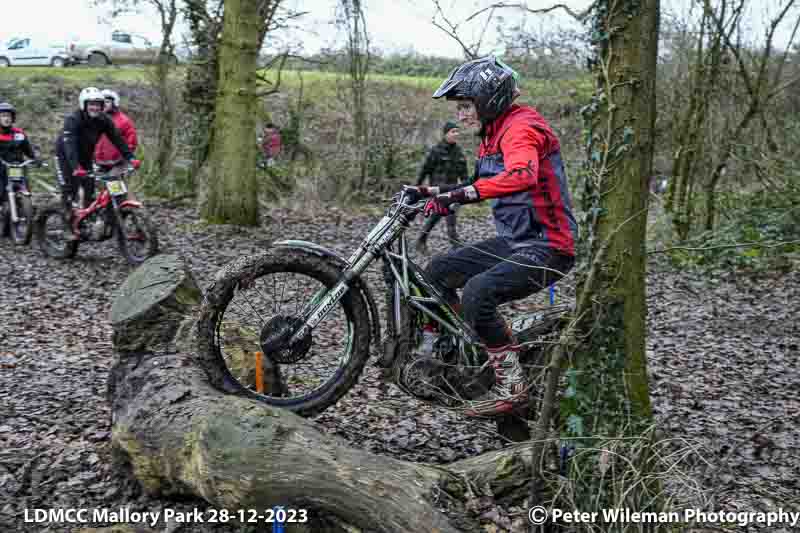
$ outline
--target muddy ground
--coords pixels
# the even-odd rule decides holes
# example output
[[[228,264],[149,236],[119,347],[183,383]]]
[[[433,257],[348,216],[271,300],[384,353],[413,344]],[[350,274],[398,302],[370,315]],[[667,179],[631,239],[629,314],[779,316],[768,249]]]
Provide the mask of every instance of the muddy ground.
[[[797,308],[800,301],[800,273],[747,275],[729,273],[707,276],[677,271],[654,257],[648,273],[648,355],[656,420],[668,438],[683,439],[697,449],[690,478],[713,499],[715,508],[730,511],[800,510],[800,381]],[[74,525],[25,523],[35,509],[127,507],[139,511],[204,507],[203,502],[152,498],[141,493],[136,484],[113,468],[109,448],[109,412],[105,398],[106,378],[112,358],[109,313],[115,290],[130,271],[112,244],[82,245],[75,260],[64,262],[45,258],[35,246],[19,248],[4,240],[0,245],[0,532],[64,532],[76,530]],[[504,446],[491,424],[432,409],[405,396],[379,379],[377,368],[369,367],[362,381],[338,405],[315,417],[323,431],[334,433],[370,451],[416,461],[445,463]],[[191,208],[151,205],[151,214],[160,229],[161,250],[184,254],[201,287],[207,285],[218,268],[239,255],[257,253],[275,240],[291,237],[315,241],[347,255],[378,219],[379,213],[351,215],[334,208],[319,208],[312,212],[271,209],[260,228],[211,227],[200,224]],[[460,220],[464,240],[474,241],[493,233],[487,215]],[[161,524],[159,531],[242,532],[234,526],[172,524]],[[433,250],[446,248],[442,223],[431,242]],[[753,525],[750,530],[791,531],[784,527]],[[519,307],[541,305],[546,297],[539,294]],[[368,276],[376,292],[381,285],[376,271]],[[570,298],[568,281],[558,297]]]

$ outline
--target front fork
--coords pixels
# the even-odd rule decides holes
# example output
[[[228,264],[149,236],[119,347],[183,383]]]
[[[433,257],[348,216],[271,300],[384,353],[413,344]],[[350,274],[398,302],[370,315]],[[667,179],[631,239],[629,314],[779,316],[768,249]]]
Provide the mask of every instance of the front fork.
[[[6,192],[10,214],[10,219],[12,224],[16,224],[19,220],[16,204],[15,198],[15,194],[11,185],[10,184],[6,191]]]
[[[350,288],[350,284],[362,274],[374,260],[403,230],[406,223],[400,219],[386,216],[365,239],[353,255],[347,261],[349,267],[345,269],[339,281],[321,297],[318,293],[301,313],[302,324],[290,339],[290,345],[300,341],[324,319]]]

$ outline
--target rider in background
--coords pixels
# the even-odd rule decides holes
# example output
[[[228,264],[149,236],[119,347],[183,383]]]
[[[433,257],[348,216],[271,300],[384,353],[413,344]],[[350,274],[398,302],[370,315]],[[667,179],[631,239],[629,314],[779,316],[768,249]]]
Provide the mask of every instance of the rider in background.
[[[27,136],[23,130],[15,126],[17,112],[15,108],[11,103],[0,103],[0,158],[12,163],[22,163],[26,158],[31,159],[37,158]],[[7,170],[5,165],[0,164],[0,204],[7,201],[6,189],[7,185]]]
[[[513,411],[528,402],[528,383],[519,359],[520,348],[497,310],[500,304],[527,297],[559,279],[574,266],[577,231],[558,139],[547,121],[532,107],[512,103],[519,94],[515,71],[492,56],[468,62],[455,69],[432,96],[456,101],[459,119],[463,126],[480,128],[481,143],[478,147],[475,183],[416,188],[423,197],[430,197],[425,206],[425,214],[448,215],[451,204],[464,204],[491,200],[497,237],[434,257],[425,273],[443,289],[447,300],[459,309],[456,289],[463,287],[461,311],[488,349],[489,361],[495,371],[495,385],[485,396],[472,403],[466,413],[472,416],[490,416]],[[437,334],[433,325],[427,325],[417,354],[431,352]]]
[[[120,97],[115,91],[108,89],[103,89],[102,93],[104,97],[104,112],[110,117],[121,136],[128,146],[131,152],[135,152],[137,148],[138,144],[137,132],[134,124],[130,117],[121,110],[119,106],[120,102]],[[100,138],[95,148],[94,157],[95,162],[100,166],[106,168],[112,167],[122,160],[122,155],[119,150],[109,139],[104,133]]]
[[[417,181],[417,186],[421,186],[427,178],[430,184],[436,183],[441,184],[454,184],[465,181],[467,176],[467,166],[463,150],[457,143],[460,128],[453,122],[447,122],[443,128],[443,139],[432,148],[425,160],[419,174]],[[434,214],[427,219],[416,244],[417,250],[422,253],[427,253],[427,238],[432,230],[442,217]],[[446,216],[448,236],[453,247],[459,242],[456,230],[456,214],[452,213]]]
[[[273,166],[282,149],[282,139],[279,129],[271,122],[265,125],[262,132],[262,140],[261,149],[267,166]]]
[[[103,112],[105,97],[101,91],[93,86],[82,90],[79,96],[79,109],[66,117],[62,131],[57,138],[55,148],[57,163],[57,177],[65,206],[69,208],[82,179],[88,203],[94,197],[94,183],[90,180],[84,180],[92,166],[95,149],[101,135],[105,134],[122,155],[134,168],[138,168],[140,162],[136,160],[128,145],[122,138],[110,117]],[[65,229],[65,237],[72,241],[80,238],[75,235],[67,222]]]

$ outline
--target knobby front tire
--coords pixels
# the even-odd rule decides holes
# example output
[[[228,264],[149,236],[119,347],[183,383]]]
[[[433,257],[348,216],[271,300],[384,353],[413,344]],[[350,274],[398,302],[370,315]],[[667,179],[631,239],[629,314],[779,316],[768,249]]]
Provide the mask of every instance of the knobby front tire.
[[[349,289],[330,313],[342,315],[346,331],[325,331],[326,326],[333,327],[328,319],[320,323],[312,334],[310,356],[297,366],[321,364],[320,368],[331,362],[315,360],[314,351],[317,341],[321,347],[329,347],[331,335],[337,339],[344,335],[347,353],[337,359],[340,365],[331,377],[309,392],[290,398],[291,393],[275,396],[260,393],[238,379],[229,369],[228,339],[225,335],[228,317],[244,318],[238,313],[250,303],[254,311],[249,319],[256,327],[245,328],[252,333],[239,335],[238,340],[248,346],[241,352],[260,351],[261,347],[256,333],[263,331],[264,323],[269,324],[272,303],[276,301],[280,304],[292,301],[290,295],[303,292],[292,288],[287,295],[283,289],[277,298],[264,295],[270,291],[267,278],[296,275],[318,282],[320,287],[333,287],[340,278],[342,268],[332,259],[307,250],[277,248],[252,256],[242,257],[228,264],[217,273],[214,283],[207,290],[198,321],[199,349],[215,358],[224,369],[227,383],[232,383],[238,393],[265,403],[290,410],[302,416],[313,416],[333,405],[357,383],[368,359],[371,333],[368,305],[360,291]],[[294,371],[293,363],[279,364],[280,372]],[[304,295],[296,303],[300,309],[311,300]],[[258,301],[241,300],[255,290]],[[296,373],[292,379],[303,381],[303,373]],[[258,285],[262,280],[265,285],[259,289]]]

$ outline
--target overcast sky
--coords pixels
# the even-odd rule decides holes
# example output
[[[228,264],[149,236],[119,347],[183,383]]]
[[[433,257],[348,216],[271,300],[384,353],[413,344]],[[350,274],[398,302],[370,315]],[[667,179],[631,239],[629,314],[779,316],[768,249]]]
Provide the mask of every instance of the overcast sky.
[[[367,24],[373,46],[388,51],[414,50],[421,53],[455,57],[462,57],[460,46],[431,23],[435,10],[433,0],[364,0],[367,17]],[[22,0],[25,9],[18,9],[13,24],[4,24],[0,30],[0,39],[4,42],[17,35],[33,35],[56,39],[64,39],[77,35],[89,40],[110,32],[111,26],[97,23],[107,11],[92,7],[92,0]],[[321,47],[334,44],[337,38],[336,30],[330,22],[334,17],[336,0],[287,0],[287,5],[311,13],[296,23],[298,28],[289,35],[278,36],[281,43],[287,40],[302,45],[305,52],[315,52]],[[126,16],[112,23],[114,27],[141,34],[156,42],[159,37],[159,22],[153,13],[145,11],[141,14]],[[440,0],[440,4],[454,22],[460,22],[479,8],[491,4],[490,0]],[[779,0],[750,0],[753,7],[749,20],[753,28],[753,37],[763,32],[765,13]],[[526,18],[530,25],[543,29],[570,24],[570,19],[564,15],[554,16],[530,16]],[[528,0],[527,5],[531,8],[541,8],[557,3],[563,3],[576,10],[584,9],[590,0]],[[518,10],[501,10],[508,27],[515,24],[523,18]],[[673,10],[686,8],[690,0],[662,0],[662,6]],[[788,38],[791,21],[785,21],[777,43],[784,44]],[[497,35],[493,24],[488,33],[484,50],[488,52]],[[464,35],[469,38],[474,28],[464,28]],[[794,10],[791,15],[800,17],[800,11]]]

